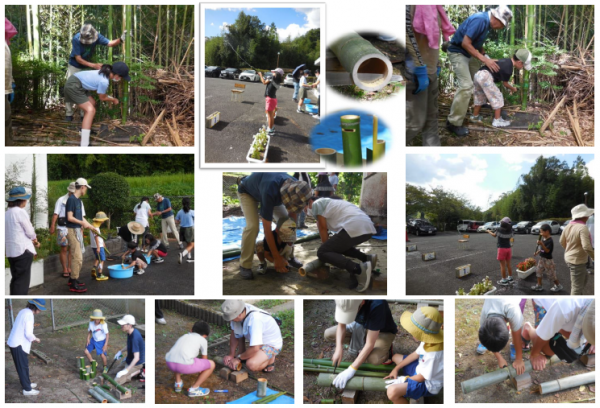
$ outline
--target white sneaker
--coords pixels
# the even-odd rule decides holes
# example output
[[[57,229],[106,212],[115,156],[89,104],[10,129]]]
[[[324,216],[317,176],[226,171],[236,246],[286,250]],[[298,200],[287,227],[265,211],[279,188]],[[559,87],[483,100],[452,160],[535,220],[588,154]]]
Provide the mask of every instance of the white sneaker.
[[[178,258],[178,263],[181,264],[182,264],[183,257],[182,253],[179,253],[178,256],[179,260]]]
[[[179,249],[184,249],[184,246],[183,242],[179,242]]]
[[[32,388],[32,390],[31,391],[27,391],[23,390],[23,395],[26,396],[34,396],[39,394],[41,392]]]
[[[370,281],[372,268],[370,260],[366,262],[361,264],[361,274],[356,276],[359,284],[356,289],[357,292],[364,292],[368,288]]]
[[[510,125],[512,123],[509,121],[505,120],[501,118],[497,119],[494,119],[492,123],[492,126],[497,127],[506,127]]]
[[[155,321],[158,324],[166,325],[167,323],[165,319],[163,318],[156,318]]]
[[[37,383],[32,383],[30,384],[31,388],[37,388]]]
[[[194,263],[194,259],[187,259],[187,262],[190,263]]]

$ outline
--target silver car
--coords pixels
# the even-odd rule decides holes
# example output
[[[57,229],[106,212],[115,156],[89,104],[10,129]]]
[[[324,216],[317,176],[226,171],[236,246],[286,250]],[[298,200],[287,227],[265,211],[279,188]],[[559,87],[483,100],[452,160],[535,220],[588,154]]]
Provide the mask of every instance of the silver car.
[[[254,70],[244,70],[239,76],[239,80],[242,81],[258,82],[260,79],[258,72]]]
[[[551,235],[560,233],[560,225],[561,224],[556,221],[550,220],[546,220],[539,222],[531,228],[531,234],[534,235],[539,235],[540,233],[540,229],[543,224],[547,224],[550,226],[551,230]]]
[[[284,79],[283,85],[293,87],[294,85],[293,76],[290,72],[289,75],[288,73]]]

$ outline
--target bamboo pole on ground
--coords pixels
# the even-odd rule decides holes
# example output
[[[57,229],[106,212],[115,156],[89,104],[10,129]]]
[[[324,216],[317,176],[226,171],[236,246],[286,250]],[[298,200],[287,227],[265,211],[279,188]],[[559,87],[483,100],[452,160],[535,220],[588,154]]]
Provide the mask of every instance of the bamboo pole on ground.
[[[382,392],[386,391],[386,386],[385,382],[382,378],[360,377],[354,377],[348,381],[344,390],[376,391]],[[317,385],[323,387],[330,387],[333,381],[338,375],[321,373],[317,378]]]
[[[365,363],[358,368],[364,371],[390,372],[391,370],[390,366],[386,365],[376,365]],[[319,365],[327,367],[333,367],[333,363],[331,360],[323,359],[303,359],[303,364],[310,364]],[[342,362],[338,364],[338,368],[346,368],[348,367],[353,363],[349,362]]]
[[[89,394],[93,396],[95,399],[102,403],[107,403],[108,401],[104,396],[98,393],[96,389],[91,388],[89,389],[88,390]]]
[[[577,375],[559,379],[546,382],[540,384],[539,388],[540,394],[552,393],[565,390],[583,385],[590,384],[595,382],[595,372],[588,372],[586,373]]]
[[[93,388],[97,393],[101,395],[105,398],[111,403],[120,403],[120,401],[106,390],[100,387],[97,386]]]
[[[345,369],[339,368],[319,366],[315,367],[310,367],[304,366],[303,371],[308,372],[325,373],[338,374]],[[383,378],[387,376],[392,369],[391,366],[388,373],[384,372],[378,372],[358,370],[356,371],[355,376],[366,377]]]
[[[127,389],[118,383],[112,378],[107,374],[105,373],[106,374],[102,374],[102,377],[114,386],[120,391],[123,393],[127,393]]]
[[[163,109],[152,125],[150,129],[146,134],[141,143],[142,146],[145,146],[148,141],[152,139],[151,138],[157,127],[159,123],[162,119],[166,111],[167,110]]]
[[[562,106],[566,99],[566,96],[563,96],[563,97],[560,101],[555,107],[550,114],[540,129],[540,135],[543,136],[543,134],[544,130],[548,127],[554,117]]]

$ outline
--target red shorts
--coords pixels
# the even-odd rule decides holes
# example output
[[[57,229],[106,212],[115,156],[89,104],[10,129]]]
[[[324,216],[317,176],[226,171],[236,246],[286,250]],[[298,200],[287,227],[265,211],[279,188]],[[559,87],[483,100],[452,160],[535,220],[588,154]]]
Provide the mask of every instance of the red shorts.
[[[157,250],[158,255],[161,257],[166,257],[167,255],[167,253],[165,253],[159,250]]]
[[[506,260],[506,261],[510,261],[512,257],[512,248],[498,248],[497,255],[497,260],[501,261]]]
[[[275,98],[271,98],[267,96],[266,99],[266,105],[265,110],[268,111],[273,111],[276,109],[277,105],[277,99]]]

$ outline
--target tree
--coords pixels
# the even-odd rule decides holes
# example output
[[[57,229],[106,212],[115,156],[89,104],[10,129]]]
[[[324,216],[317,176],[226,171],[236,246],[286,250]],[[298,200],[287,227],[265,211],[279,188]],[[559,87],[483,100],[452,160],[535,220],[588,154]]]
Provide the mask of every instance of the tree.
[[[108,229],[110,229],[110,220],[113,215],[121,215],[129,206],[130,187],[125,178],[117,173],[108,172],[96,175],[91,181],[92,188],[88,190],[90,197],[96,208],[101,209],[106,213],[109,218],[108,225]]]

